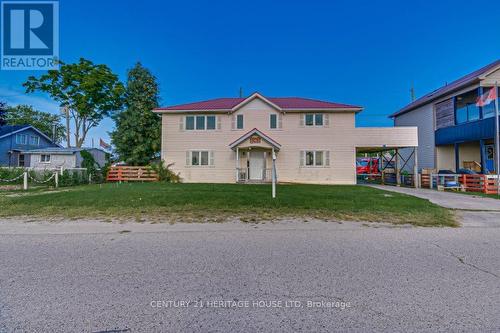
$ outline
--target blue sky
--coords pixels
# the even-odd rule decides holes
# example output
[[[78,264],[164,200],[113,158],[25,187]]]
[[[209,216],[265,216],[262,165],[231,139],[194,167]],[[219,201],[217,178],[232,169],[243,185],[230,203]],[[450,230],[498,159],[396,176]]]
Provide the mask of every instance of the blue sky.
[[[245,95],[258,91],[267,96],[300,96],[361,105],[366,108],[357,118],[357,126],[389,126],[393,124],[386,116],[410,102],[409,89],[413,83],[417,97],[500,58],[500,1],[483,1],[475,4],[469,1],[230,1],[60,1],[60,57],[66,62],[73,62],[82,57],[107,65],[123,79],[135,62],[140,61],[157,76],[161,90],[161,105],[168,105],[219,97],[237,97],[241,86]],[[43,94],[25,95],[21,85],[29,75],[40,75],[42,72],[0,71],[0,98],[12,104],[27,103],[45,111],[58,112],[58,105]],[[107,132],[113,129],[113,122],[108,119],[90,134],[87,144],[100,137],[108,140]]]

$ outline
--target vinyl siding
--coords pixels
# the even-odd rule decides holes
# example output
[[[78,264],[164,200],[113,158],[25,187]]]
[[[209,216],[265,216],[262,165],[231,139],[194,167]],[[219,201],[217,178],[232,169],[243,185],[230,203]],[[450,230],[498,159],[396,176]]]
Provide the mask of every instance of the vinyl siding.
[[[282,128],[270,129],[269,115],[278,111],[259,99],[254,99],[234,113],[234,115],[242,114],[244,118],[244,129],[232,129],[233,114],[223,114],[218,114],[221,126],[218,130],[200,131],[192,131],[180,130],[180,126],[182,114],[162,114],[162,158],[168,164],[172,164],[172,170],[179,173],[184,182],[235,182],[236,156],[228,145],[255,127],[281,145],[281,149],[277,154],[276,166],[279,182],[290,182],[332,184],[356,184],[355,161],[356,146],[365,146],[370,142],[386,143],[399,141],[408,144],[417,142],[415,129],[406,129],[393,131],[389,128],[377,129],[355,128],[355,112],[328,113],[328,126],[320,127],[305,127],[301,119],[305,113],[282,113]],[[300,167],[300,151],[313,150],[329,151],[330,167]],[[206,150],[214,152],[215,166],[186,166],[186,152],[190,150]],[[414,137],[408,139],[407,134]]]
[[[419,170],[422,168],[435,168],[435,147],[434,124],[434,108],[432,103],[423,106],[414,110],[396,117],[394,120],[394,126],[418,126],[418,160]],[[410,155],[411,151],[408,149],[402,149],[400,153],[406,157]]]

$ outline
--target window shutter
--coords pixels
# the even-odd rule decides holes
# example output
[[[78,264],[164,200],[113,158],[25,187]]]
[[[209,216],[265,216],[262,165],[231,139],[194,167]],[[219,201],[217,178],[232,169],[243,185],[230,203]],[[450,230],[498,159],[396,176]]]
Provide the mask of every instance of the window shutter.
[[[220,116],[216,116],[217,128],[217,130],[220,130],[221,128],[221,118]]]
[[[324,113],[323,117],[324,125],[325,127],[329,127],[329,115],[328,113]]]
[[[184,118],[185,118],[184,116],[180,116],[180,119],[179,128],[182,132],[185,129],[184,124]]]
[[[236,127],[236,115],[233,114],[232,117],[231,125],[231,129],[233,129],[233,131]]]
[[[300,162],[300,166],[304,166],[305,155],[305,151],[301,151],[299,152],[300,154],[300,158],[299,156]]]
[[[278,117],[278,122],[277,127],[281,129],[282,127],[282,115],[283,117],[282,113],[279,113],[277,117]]]
[[[329,166],[330,164],[330,152],[328,151],[324,151],[325,161],[325,166]]]
[[[305,119],[304,121],[305,117],[305,114],[300,114],[300,121],[299,125],[300,127],[304,127],[305,125]]]
[[[209,151],[209,165],[212,166],[214,165],[214,151]]]
[[[186,166],[190,166],[191,164],[191,153],[190,151],[186,151]]]

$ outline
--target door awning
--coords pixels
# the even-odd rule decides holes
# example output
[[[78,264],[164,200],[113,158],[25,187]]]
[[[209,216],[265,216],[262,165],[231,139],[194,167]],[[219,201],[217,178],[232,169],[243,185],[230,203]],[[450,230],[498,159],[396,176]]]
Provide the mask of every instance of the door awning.
[[[263,141],[273,148],[277,151],[280,151],[281,145],[267,135],[262,132],[256,128],[254,128],[231,143],[229,146],[233,151],[237,147],[243,144],[247,143],[251,146],[264,147],[261,142]]]

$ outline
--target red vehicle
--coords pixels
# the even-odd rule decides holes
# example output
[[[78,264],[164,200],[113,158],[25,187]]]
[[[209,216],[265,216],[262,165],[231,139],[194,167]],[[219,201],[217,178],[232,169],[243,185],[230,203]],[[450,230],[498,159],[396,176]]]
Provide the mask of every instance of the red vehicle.
[[[379,160],[376,158],[357,158],[356,163],[356,173],[359,174],[379,174]]]

